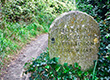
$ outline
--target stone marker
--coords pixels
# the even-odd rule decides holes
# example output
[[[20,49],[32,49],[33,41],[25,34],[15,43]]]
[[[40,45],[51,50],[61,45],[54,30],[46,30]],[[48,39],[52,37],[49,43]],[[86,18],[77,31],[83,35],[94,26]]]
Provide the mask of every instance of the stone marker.
[[[98,24],[91,16],[83,12],[77,11],[73,11],[62,14],[60,17],[59,17],[54,20],[50,27],[49,34],[48,44],[50,57],[53,58],[53,57],[57,57],[61,58],[59,60],[61,64],[65,63],[74,64],[76,61],[81,66],[82,70],[86,70],[92,66],[93,64],[93,60],[95,60],[97,59],[97,55],[99,46],[99,40],[100,32]]]

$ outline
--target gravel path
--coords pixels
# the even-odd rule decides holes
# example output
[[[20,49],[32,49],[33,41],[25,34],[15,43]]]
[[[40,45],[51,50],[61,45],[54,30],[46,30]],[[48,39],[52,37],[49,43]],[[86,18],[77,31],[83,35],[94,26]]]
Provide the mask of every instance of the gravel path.
[[[48,45],[48,34],[43,34],[39,36],[38,36],[36,40],[33,41],[29,44],[22,50],[21,51],[21,52],[15,61],[12,62],[7,70],[7,74],[3,75],[5,76],[0,79],[3,80],[28,80],[28,77],[29,75],[22,76],[23,71],[24,71],[23,67],[26,62],[33,58],[35,58],[41,54],[39,53],[41,53],[46,50],[46,49]]]

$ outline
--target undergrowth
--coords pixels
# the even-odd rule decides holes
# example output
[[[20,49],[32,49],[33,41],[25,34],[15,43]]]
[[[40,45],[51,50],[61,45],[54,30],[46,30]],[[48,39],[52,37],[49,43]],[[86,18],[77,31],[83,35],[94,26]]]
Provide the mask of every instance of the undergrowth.
[[[49,30],[50,25],[55,18],[57,16],[62,13],[69,11],[74,10],[74,8],[72,2],[68,0],[13,0],[4,2],[3,0],[2,1],[2,7],[0,7],[1,12],[0,13],[2,16],[0,24],[0,69],[4,67],[2,66],[9,62],[12,56],[13,55],[19,51],[24,45],[32,39],[30,38],[34,38],[38,35],[42,33],[47,33]]]
[[[96,69],[97,73],[98,71],[97,76],[101,78],[99,79],[109,80],[110,78],[110,1],[108,0],[80,0],[76,3],[78,3],[77,5],[78,9],[89,14],[94,17],[97,22],[99,23],[100,29],[100,44],[98,56],[98,60]]]
[[[24,67],[26,71],[24,72],[25,74],[30,73],[31,73],[31,77],[28,79],[33,80],[96,80],[99,78],[97,77],[96,76],[96,71],[95,73],[96,66],[94,67],[95,68],[87,71],[82,71],[80,65],[79,67],[78,63],[76,63],[73,65],[70,64],[69,66],[68,63],[64,63],[63,65],[60,64],[58,60],[60,58],[55,57],[51,59],[50,60],[49,53],[48,51],[41,54],[41,55],[37,57],[34,61],[26,63]],[[94,64],[97,65],[97,64],[98,63]]]
[[[25,44],[31,40],[31,38],[35,37],[35,36],[40,34],[44,32],[47,32],[43,29],[42,25],[38,24],[39,23],[34,23],[27,25],[23,24],[25,25],[22,25],[18,23],[13,23],[7,22],[5,25],[4,29],[0,29],[0,65],[3,63],[7,63],[12,56],[13,55],[16,53],[17,53],[17,51],[21,49]]]
[[[30,40],[38,35],[42,33],[46,33],[49,31],[49,27],[53,20],[60,14],[65,12],[74,10],[75,9],[72,1],[70,0],[12,0],[3,4],[1,9],[2,11],[2,21],[0,24],[0,69],[2,68],[4,64],[8,62],[10,58]],[[110,71],[110,1],[108,0],[76,0],[78,10],[85,12],[93,16],[99,24],[100,26],[100,35],[101,33],[100,40],[100,44],[98,56],[98,60],[96,61],[94,65],[94,69],[91,70],[86,72],[81,71],[81,68],[76,62],[74,66],[66,64],[62,65],[58,63],[58,58],[56,58],[50,59],[49,56],[48,52],[41,54],[36,60],[31,63],[33,64],[29,63],[27,65],[27,69],[26,73],[29,72],[33,73],[32,74],[30,78],[32,80],[32,79],[36,79],[41,80],[41,78],[46,79],[60,80],[63,79],[71,79],[76,80],[74,79],[90,80],[105,79],[105,80],[109,79]]]
[[[48,55],[48,51],[47,53],[40,54],[42,55],[37,58],[37,59],[30,64],[31,63],[26,63],[28,64],[26,70],[28,70],[24,73],[32,73],[30,79],[31,80],[43,80],[41,79],[50,80],[78,80],[76,79],[83,80],[109,80],[110,78],[110,1],[108,0],[76,0],[77,4],[77,9],[81,11],[85,12],[94,17],[97,22],[99,23],[100,29],[100,44],[98,56],[98,60],[94,62],[94,69],[89,69],[91,70],[85,71],[86,72],[81,71],[81,67],[76,63],[73,65],[75,66],[69,65],[66,63],[63,65],[59,64],[58,62],[58,58],[54,58],[50,59],[49,56],[42,56],[46,54]],[[77,64],[77,68],[76,66]]]

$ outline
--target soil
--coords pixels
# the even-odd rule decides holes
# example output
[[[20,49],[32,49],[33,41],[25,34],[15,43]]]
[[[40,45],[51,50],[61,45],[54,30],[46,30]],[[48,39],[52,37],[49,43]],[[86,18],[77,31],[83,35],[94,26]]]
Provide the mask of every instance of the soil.
[[[30,42],[30,44],[27,44],[25,48],[21,50],[21,51],[17,58],[11,62],[9,67],[5,70],[6,72],[0,79],[1,80],[30,80],[28,79],[30,75],[31,74],[23,75],[24,68],[23,67],[25,63],[31,60],[33,59],[31,58],[35,58],[40,55],[40,53],[44,52],[48,46],[48,34],[43,34],[39,36],[35,39],[35,40]]]

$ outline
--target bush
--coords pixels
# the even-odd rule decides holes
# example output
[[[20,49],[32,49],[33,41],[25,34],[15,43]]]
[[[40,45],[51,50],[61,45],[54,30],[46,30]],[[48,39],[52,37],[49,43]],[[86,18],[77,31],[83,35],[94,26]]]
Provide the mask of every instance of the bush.
[[[0,29],[0,70],[3,66],[3,63],[5,63],[5,64],[9,62],[9,58],[10,60],[11,58],[10,54],[11,55],[15,53],[17,53],[18,50],[22,48],[22,46],[26,44],[32,38],[37,36],[35,35],[39,35],[39,34],[48,32],[49,30],[50,25],[55,18],[57,16],[62,13],[66,11],[69,11],[74,9],[72,2],[68,0],[35,0],[10,0],[12,1],[8,1],[2,5],[2,13],[1,12],[0,14],[2,14],[2,18],[0,25],[1,26]]]
[[[47,22],[47,18],[49,19],[50,17],[50,20],[52,16],[53,18],[56,14],[66,12],[64,11],[69,11],[75,9],[71,6],[73,6],[72,2],[71,2],[67,0],[64,1],[60,0],[59,1],[55,0],[56,1],[48,0],[32,0],[34,1],[28,0],[12,0],[14,1],[10,1],[6,3],[3,7],[3,14],[4,14],[7,21],[14,22],[23,21],[28,22],[26,21],[31,21],[31,22],[37,19],[37,20],[41,20],[39,22],[41,23],[45,21],[46,22]]]
[[[96,76],[95,72],[93,76],[93,72],[92,71],[88,72],[86,72],[82,71],[80,65],[79,67],[77,63],[76,63],[73,65],[68,65],[68,63],[64,63],[64,65],[59,64],[59,63],[58,59],[60,59],[55,57],[51,59],[50,59],[48,51],[41,54],[41,55],[37,57],[38,58],[33,61],[25,64],[25,67],[24,65],[26,72],[25,70],[25,74],[30,73],[31,73],[31,77],[28,79],[33,80],[43,80],[41,79],[46,80],[74,80],[78,79],[83,80],[90,80],[94,79],[92,80],[98,79]]]
[[[97,21],[98,23],[99,21],[100,31],[100,35],[101,33],[100,40],[100,44],[98,56],[98,59],[95,63],[94,68],[93,72],[89,71],[91,72],[85,72],[88,73],[85,77],[83,73],[86,73],[81,71],[80,67],[76,68],[70,65],[68,66],[66,62],[64,65],[59,64],[57,60],[57,58],[49,59],[45,62],[45,65],[37,66],[35,64],[39,64],[36,62],[38,62],[38,58],[26,69],[29,69],[25,72],[31,72],[32,74],[30,78],[30,80],[33,79],[57,79],[61,80],[65,78],[66,79],[78,79],[76,78],[80,79],[85,80],[83,79],[92,80],[97,80],[98,78],[101,79],[105,79],[109,80],[110,68],[110,4],[109,0],[78,0],[80,1],[76,0],[77,2],[77,6],[79,11],[80,10],[89,14],[94,17]],[[34,64],[36,66],[33,67],[35,67],[33,71],[29,70],[31,69]],[[46,58],[42,58],[40,61],[41,65],[43,62],[42,60]],[[39,71],[41,67],[42,71],[40,73]],[[65,64],[67,68],[65,70]],[[50,62],[54,64],[52,64],[48,63]],[[67,74],[64,73],[67,71]],[[75,72],[74,74],[71,72]],[[78,74],[79,72],[80,76]],[[38,76],[36,75],[39,74]],[[96,67],[96,71],[95,69]],[[78,72],[77,70],[78,68]],[[96,63],[97,62],[97,65]],[[52,66],[53,65],[55,66]],[[37,67],[37,70],[36,68]],[[73,77],[70,77],[71,76]]]
[[[4,6],[3,7],[3,12],[5,15],[6,20],[9,21],[17,22],[21,20],[27,21],[31,20],[34,16],[34,13],[33,13],[37,7],[36,7],[34,3],[28,0],[16,0],[12,1],[6,2]]]
[[[110,11],[109,7],[110,9],[110,4],[109,0],[79,0],[78,3],[78,5],[77,6],[79,10],[86,12],[91,15],[96,19],[98,20],[96,21],[100,21],[102,19],[103,21],[106,17],[106,15],[105,14]]]
[[[100,40],[100,45],[99,50],[100,50],[98,54],[98,58],[97,71],[97,76],[101,78],[102,79],[108,78],[110,73],[110,47],[109,49],[110,43],[110,1],[108,0],[81,0],[77,3],[79,4],[77,5],[79,10],[86,12],[94,17],[97,21],[98,23],[99,21],[100,31],[100,35],[101,33]]]

